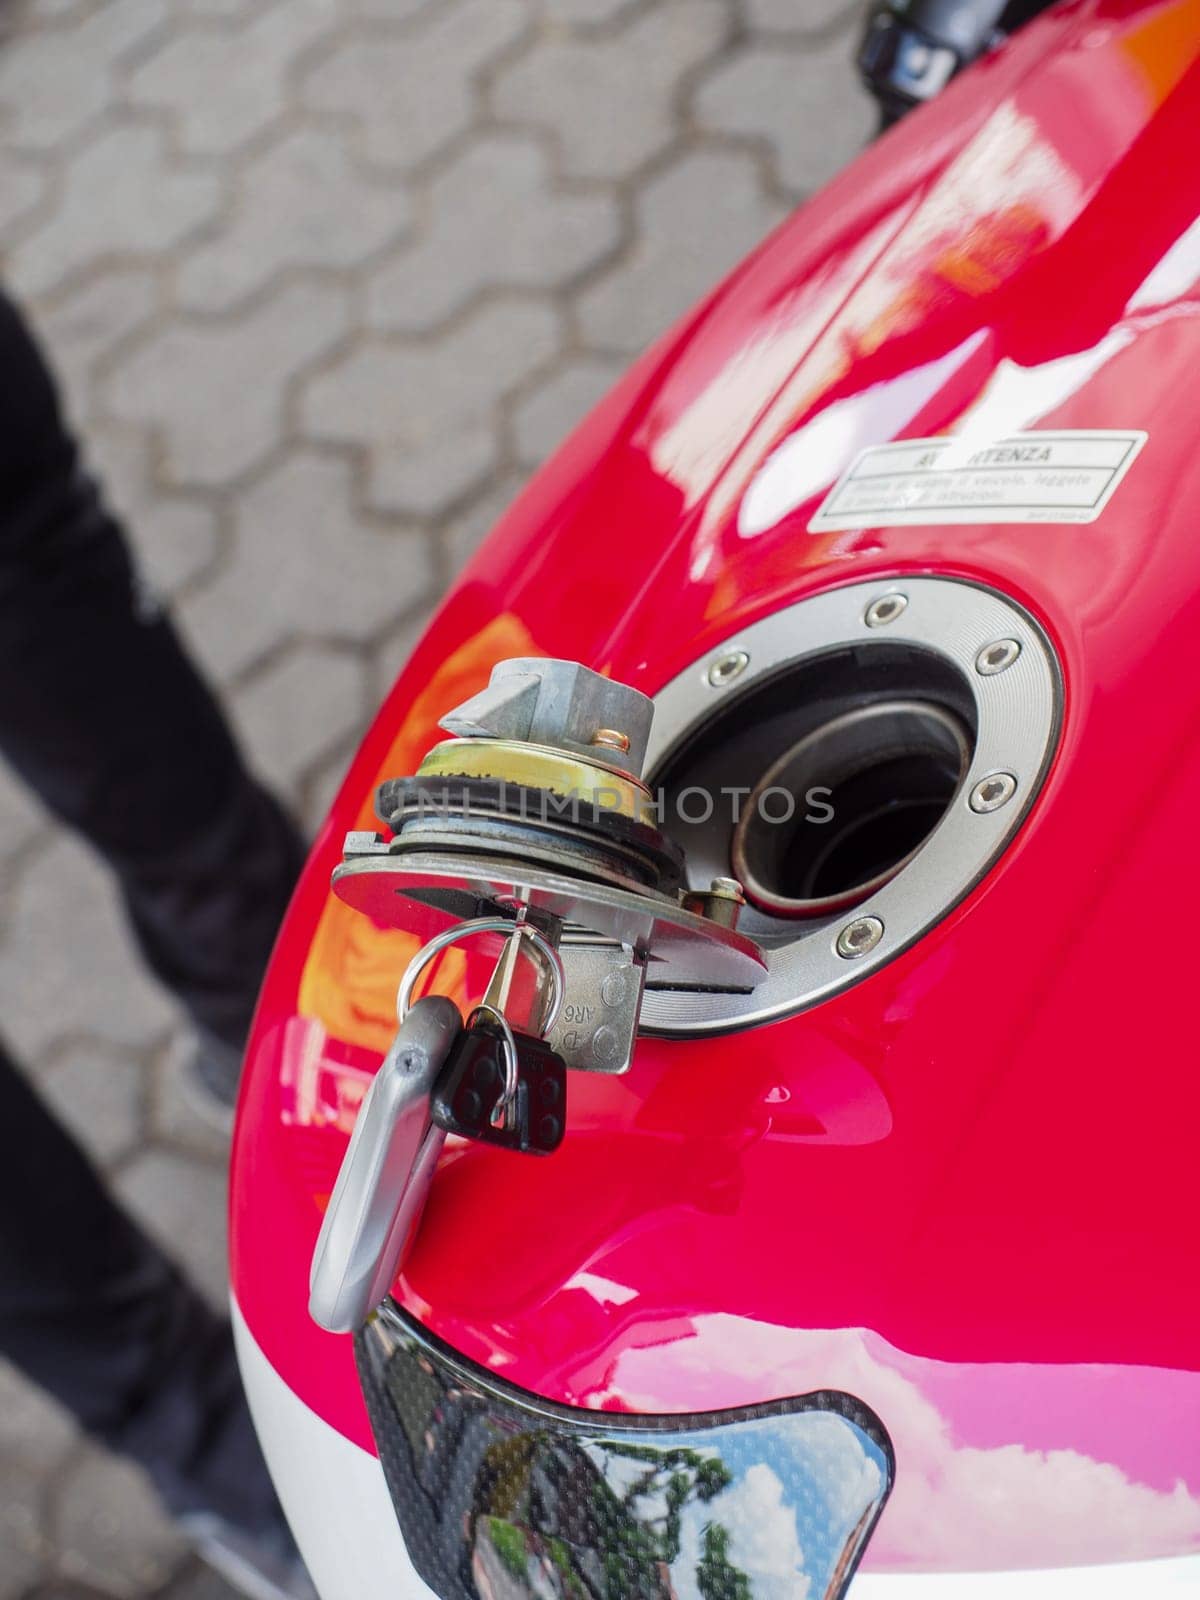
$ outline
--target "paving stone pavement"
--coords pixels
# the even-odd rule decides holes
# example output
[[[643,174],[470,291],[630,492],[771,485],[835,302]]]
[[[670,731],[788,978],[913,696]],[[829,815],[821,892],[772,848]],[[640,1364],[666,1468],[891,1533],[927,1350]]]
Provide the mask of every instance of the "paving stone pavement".
[[[252,761],[315,824],[378,698],[399,670],[438,594],[527,476],[650,339],[868,138],[872,119],[849,64],[861,0],[0,0],[0,272],[43,331],[95,464],[125,517],[147,578],[170,605],[231,713]],[[224,1145],[195,1115],[179,1085],[187,1039],[170,1003],[138,969],[107,878],[76,842],[57,838],[0,763],[0,1019],[37,1083],[138,1212],[217,1300],[222,1296]],[[189,1556],[140,1477],[82,1442],[59,1410],[0,1364],[0,1600],[229,1600],[230,1591]]]

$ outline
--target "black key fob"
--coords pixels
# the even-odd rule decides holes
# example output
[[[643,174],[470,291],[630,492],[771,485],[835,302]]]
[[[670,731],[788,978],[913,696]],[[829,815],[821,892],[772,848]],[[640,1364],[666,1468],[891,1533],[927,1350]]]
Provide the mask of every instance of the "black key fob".
[[[561,1143],[565,1130],[566,1096],[566,1065],[543,1039],[514,1032],[519,1069],[516,1094],[498,1127],[492,1120],[505,1086],[505,1044],[499,1030],[480,1019],[460,1034],[435,1083],[431,1103],[431,1120],[444,1131],[526,1154],[551,1154]]]

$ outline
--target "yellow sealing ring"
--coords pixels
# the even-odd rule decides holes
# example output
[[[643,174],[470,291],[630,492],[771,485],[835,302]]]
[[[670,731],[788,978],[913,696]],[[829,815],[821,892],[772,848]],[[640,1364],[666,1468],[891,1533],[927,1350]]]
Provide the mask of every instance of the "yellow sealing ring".
[[[431,748],[415,775],[422,780],[459,778],[486,779],[549,792],[561,799],[574,800],[651,825],[656,822],[652,794],[646,785],[629,773],[552,748],[501,739],[468,737],[446,740]]]

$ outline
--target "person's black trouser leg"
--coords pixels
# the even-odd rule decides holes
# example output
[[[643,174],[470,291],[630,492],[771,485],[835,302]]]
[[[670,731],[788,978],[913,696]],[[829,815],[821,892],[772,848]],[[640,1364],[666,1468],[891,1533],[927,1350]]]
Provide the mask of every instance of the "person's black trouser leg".
[[[160,1251],[110,1198],[87,1159],[47,1110],[0,1045],[0,1352],[67,1407],[93,1436],[144,1465],[174,1512],[213,1511],[243,1527],[268,1527],[276,1515],[274,1495],[259,1454],[239,1381],[229,1325],[209,1308]]]
[[[273,799],[248,776],[213,698],[184,654],[170,624],[140,589],[119,528],[82,470],[45,364],[15,308],[0,294],[0,751],[61,820],[85,836],[115,871],[145,958],[201,1028],[240,1049],[277,927],[303,856],[300,838]],[[174,1510],[210,1510],[248,1528],[277,1514],[238,1381],[230,1331],[106,1192],[85,1156],[47,1111],[0,1046],[0,1352],[61,1400],[94,1435],[145,1464]]]
[[[173,628],[139,584],[120,530],[80,465],[77,448],[64,427],[52,379],[16,308],[0,294],[0,752],[61,819],[89,840],[115,871],[145,959],[203,1029],[240,1048],[273,939],[303,857],[301,840],[272,797],[248,776],[218,707],[180,645]]]

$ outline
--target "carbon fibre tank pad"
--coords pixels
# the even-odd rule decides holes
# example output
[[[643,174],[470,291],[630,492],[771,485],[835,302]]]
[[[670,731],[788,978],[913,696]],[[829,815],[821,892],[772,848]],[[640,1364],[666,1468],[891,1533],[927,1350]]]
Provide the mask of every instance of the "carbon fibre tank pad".
[[[543,1401],[466,1362],[392,1307],[384,1307],[355,1340],[359,1372],[387,1481],[411,1560],[425,1582],[443,1600],[825,1600],[842,1597],[893,1485],[894,1457],[890,1441],[874,1413],[844,1393],[822,1392],[733,1411],[693,1415],[648,1416],[574,1409]]]

